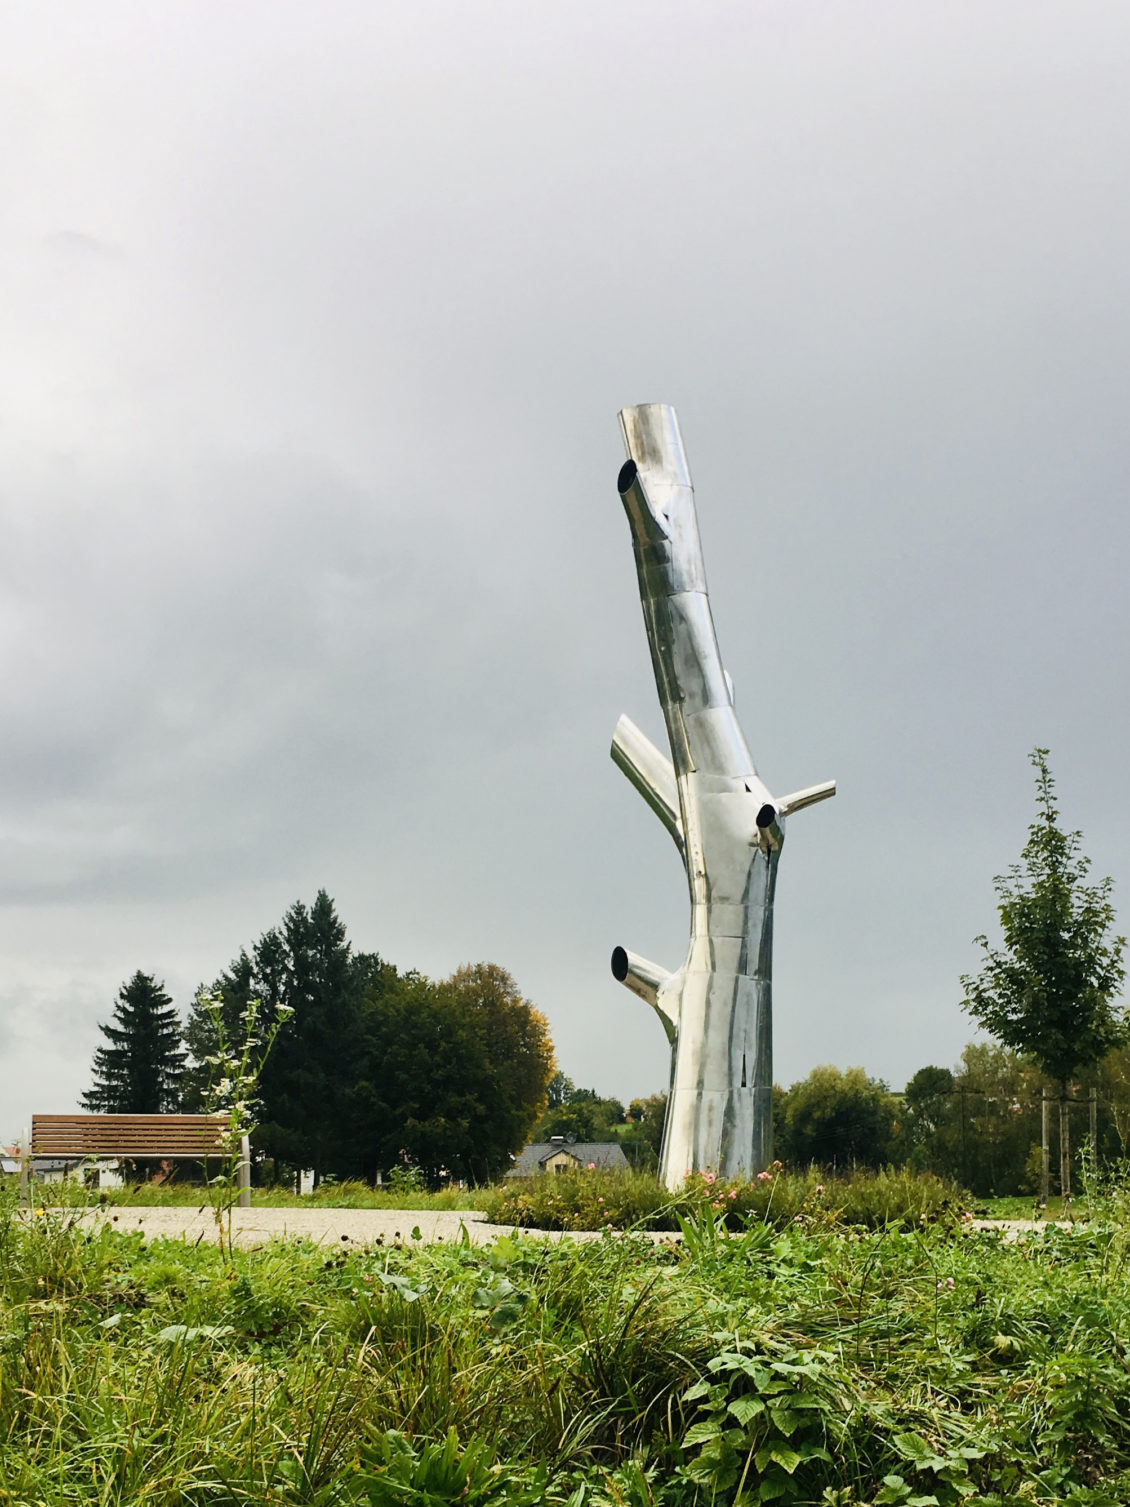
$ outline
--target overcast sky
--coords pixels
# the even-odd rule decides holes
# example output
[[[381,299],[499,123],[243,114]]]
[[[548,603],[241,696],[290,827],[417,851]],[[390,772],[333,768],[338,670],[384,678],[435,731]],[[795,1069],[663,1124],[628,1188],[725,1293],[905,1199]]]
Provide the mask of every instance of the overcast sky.
[[[665,1086],[667,1045],[653,1014],[609,976],[617,942],[673,968],[687,947],[686,883],[669,838],[607,754],[621,710],[662,739],[617,472],[623,459],[616,410],[650,400],[676,404],[693,471],[715,622],[758,771],[777,794],[835,776],[840,794],[791,822],[778,885],[775,974],[776,1078],[788,1084],[822,1062],[862,1066],[898,1087],[923,1063],[953,1064],[972,1033],[958,986],[995,914],[992,878],[1019,855],[1034,808],[1029,749],[1050,746],[1062,809],[1130,920],[1126,587],[1130,374],[1130,10],[1123,1],[933,0],[543,3],[539,0],[2,4],[0,29],[0,1136],[14,1136],[31,1112],[75,1108],[120,983],[139,968],[163,979],[180,1007],[298,899],[329,890],[356,946],[438,977],[483,958],[505,965],[550,1019],[561,1065],[574,1079],[625,1099]]]

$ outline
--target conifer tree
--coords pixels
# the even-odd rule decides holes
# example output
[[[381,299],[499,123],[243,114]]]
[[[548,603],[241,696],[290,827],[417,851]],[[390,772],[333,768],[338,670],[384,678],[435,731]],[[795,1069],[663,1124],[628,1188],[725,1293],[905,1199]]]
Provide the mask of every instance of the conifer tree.
[[[328,894],[320,889],[311,907],[295,901],[279,925],[264,932],[249,953],[244,949],[207,992],[218,998],[225,1031],[238,1040],[241,1014],[253,998],[261,1001],[261,1027],[270,1029],[283,1006],[290,1012],[259,1078],[260,1117],[255,1142],[274,1161],[314,1170],[316,1184],[330,1170],[339,1175],[359,1169],[361,1156],[355,1148],[350,1126],[352,1094],[360,1076],[358,1010],[365,972],[362,960],[354,960],[344,927]],[[193,1109],[201,1101],[211,1073],[207,1060],[215,1051],[216,1027],[208,1009],[198,1004],[191,1011],[185,1035],[194,1061],[187,1074],[187,1101]]]
[[[150,1114],[174,1112],[179,1108],[181,1079],[185,1060],[178,1016],[171,999],[154,978],[139,971],[120,989],[112,1021],[99,1027],[109,1044],[98,1048],[93,1059],[93,1087],[82,1098],[84,1108],[95,1113],[122,1114]]]

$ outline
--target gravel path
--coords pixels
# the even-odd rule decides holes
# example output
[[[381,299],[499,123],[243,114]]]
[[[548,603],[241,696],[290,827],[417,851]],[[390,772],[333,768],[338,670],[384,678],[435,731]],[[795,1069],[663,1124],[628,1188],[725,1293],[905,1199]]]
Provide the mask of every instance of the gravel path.
[[[320,1244],[352,1243],[356,1245],[410,1243],[417,1237],[422,1243],[461,1242],[464,1230],[471,1244],[482,1245],[513,1232],[513,1227],[491,1224],[477,1211],[462,1211],[259,1208],[232,1211],[233,1242],[244,1249],[262,1246],[276,1239],[304,1239]],[[142,1231],[146,1238],[175,1238],[195,1243],[217,1238],[212,1210],[189,1207],[108,1206],[87,1211],[80,1217],[91,1223],[109,1222],[121,1231]],[[1000,1231],[1009,1239],[1047,1226],[1030,1220],[974,1220],[972,1229]],[[532,1231],[545,1239],[569,1238],[582,1241],[600,1238],[600,1232],[562,1232]],[[676,1233],[650,1232],[656,1241],[682,1238]]]
[[[472,1244],[486,1244],[501,1235],[512,1233],[510,1227],[488,1224],[478,1211],[462,1211],[258,1208],[232,1211],[233,1242],[242,1247],[259,1247],[275,1239],[299,1238],[323,1244],[411,1243],[414,1229],[419,1231],[419,1239],[424,1243],[459,1242],[465,1229]],[[216,1239],[216,1223],[211,1208],[186,1207],[108,1206],[87,1211],[82,1217],[89,1222],[109,1222],[121,1231],[142,1231],[146,1238],[173,1238],[196,1242]]]

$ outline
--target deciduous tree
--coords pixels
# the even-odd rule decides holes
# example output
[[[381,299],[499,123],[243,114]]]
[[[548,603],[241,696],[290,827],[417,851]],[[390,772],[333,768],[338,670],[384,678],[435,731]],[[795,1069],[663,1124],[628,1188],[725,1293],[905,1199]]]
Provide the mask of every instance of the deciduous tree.
[[[790,1161],[799,1164],[815,1163],[834,1168],[849,1168],[855,1165],[879,1167],[890,1159],[892,1137],[896,1123],[897,1103],[882,1082],[869,1078],[860,1066],[842,1071],[834,1066],[818,1066],[803,1080],[790,1088],[783,1104],[784,1145],[780,1148]]]
[[[1060,1104],[1060,1183],[1065,1196],[1071,1189],[1068,1103],[1070,1082],[1080,1070],[1093,1066],[1126,1037],[1124,1013],[1114,1002],[1124,976],[1122,961],[1125,939],[1115,935],[1110,879],[1088,884],[1089,861],[1080,851],[1081,833],[1061,830],[1046,749],[1036,748],[1029,758],[1036,771],[1038,813],[1018,863],[994,879],[1003,944],[992,948],[984,935],[975,939],[984,955],[981,973],[962,977],[965,1010],[1004,1045],[1027,1055],[1058,1085]]]
[[[444,983],[434,984],[417,974],[381,979],[366,994],[364,1024],[366,1069],[363,1095],[359,1095],[358,1137],[377,1167],[388,1169],[404,1161],[419,1166],[431,1182],[444,1174],[483,1183],[498,1175],[525,1143],[545,1104],[548,1084],[554,1072],[553,1050],[545,1018],[523,997],[508,972],[494,964],[465,966]]]

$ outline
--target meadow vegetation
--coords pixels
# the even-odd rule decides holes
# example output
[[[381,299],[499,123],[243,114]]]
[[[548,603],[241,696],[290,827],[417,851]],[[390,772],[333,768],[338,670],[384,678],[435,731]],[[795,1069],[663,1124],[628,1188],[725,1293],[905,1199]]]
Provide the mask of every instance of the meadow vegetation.
[[[805,1171],[786,1170],[778,1163],[751,1181],[726,1181],[705,1173],[692,1176],[674,1196],[651,1175],[588,1171],[512,1181],[480,1191],[477,1203],[491,1223],[558,1231],[612,1229],[678,1230],[684,1220],[705,1211],[730,1229],[742,1229],[751,1219],[777,1227],[813,1219],[876,1227],[892,1224],[911,1226],[965,1214],[967,1198],[956,1184],[930,1174],[891,1168],[873,1172],[868,1169],[836,1177],[815,1166]]]
[[[854,1226],[811,1196],[779,1227],[752,1210],[729,1232],[712,1184],[682,1221],[681,1238],[615,1233],[586,1243],[509,1235],[482,1249],[467,1244],[321,1247],[295,1242],[242,1252],[82,1225],[75,1209],[51,1208],[18,1214],[12,1189],[0,1194],[0,1497],[17,1504],[182,1507],[210,1504],[549,1504],[553,1507],[682,1507],[743,1503],[904,1504],[1123,1503],[1130,1499],[1130,1201],[1118,1192],[1096,1201],[1092,1224],[1008,1241],[949,1216]]]

